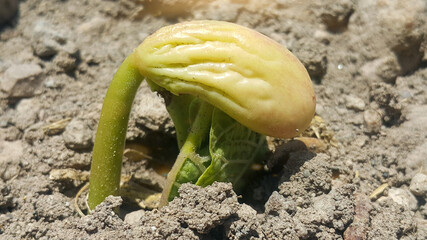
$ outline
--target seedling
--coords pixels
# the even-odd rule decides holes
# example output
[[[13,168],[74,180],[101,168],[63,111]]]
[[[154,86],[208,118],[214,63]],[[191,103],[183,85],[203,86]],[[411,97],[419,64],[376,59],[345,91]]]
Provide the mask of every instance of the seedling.
[[[104,101],[93,151],[88,202],[90,209],[94,208],[109,195],[118,195],[122,157],[130,111],[138,87],[145,78],[152,90],[161,94],[164,98],[169,113],[175,125],[180,152],[167,178],[167,182],[162,194],[160,206],[164,206],[178,195],[178,189],[181,184],[189,182],[202,186],[206,186],[216,181],[232,182],[236,187],[245,181],[241,178],[254,162],[261,157],[266,150],[265,135],[283,138],[295,137],[308,126],[314,114],[315,96],[311,81],[305,68],[287,49],[262,34],[235,24],[216,21],[192,21],[164,27],[145,39],[122,64],[113,78]]]

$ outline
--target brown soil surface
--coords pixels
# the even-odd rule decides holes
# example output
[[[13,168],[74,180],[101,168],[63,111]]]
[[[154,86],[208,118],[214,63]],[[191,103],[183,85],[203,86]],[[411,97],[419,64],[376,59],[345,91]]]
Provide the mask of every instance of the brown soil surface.
[[[0,80],[0,239],[427,239],[427,4],[425,0],[327,0],[323,1],[259,0],[119,0],[27,1],[0,0]],[[314,83],[317,99],[316,113],[324,122],[314,126],[322,142],[308,150],[295,143],[271,138],[272,157],[265,159],[265,170],[249,181],[249,187],[244,192],[236,194],[229,183],[217,183],[204,189],[190,184],[182,185],[179,197],[162,209],[150,211],[150,198],[161,190],[167,168],[178,152],[174,137],[174,129],[160,98],[143,84],[137,96],[128,131],[128,149],[122,173],[128,182],[138,185],[139,193],[125,197],[110,197],[91,214],[83,217],[77,213],[74,198],[88,180],[92,146],[103,98],[114,73],[125,57],[149,35],[162,26],[193,19],[210,19],[234,22],[254,29],[274,39],[292,51],[308,69]],[[84,210],[85,191],[78,200],[78,205]],[[120,206],[120,215],[112,210]],[[18,5],[18,14],[13,14]]]

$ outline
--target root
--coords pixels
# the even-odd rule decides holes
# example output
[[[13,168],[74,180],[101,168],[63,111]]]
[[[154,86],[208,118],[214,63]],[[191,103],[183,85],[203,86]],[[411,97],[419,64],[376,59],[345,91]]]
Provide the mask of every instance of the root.
[[[78,200],[81,194],[88,189],[89,185],[89,182],[87,182],[77,193],[74,200],[74,205],[75,209],[80,216],[82,217],[86,216],[81,210],[78,204]]]

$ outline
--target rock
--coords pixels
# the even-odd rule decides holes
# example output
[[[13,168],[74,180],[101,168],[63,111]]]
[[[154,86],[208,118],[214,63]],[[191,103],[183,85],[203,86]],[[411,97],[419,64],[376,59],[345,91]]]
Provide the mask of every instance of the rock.
[[[368,134],[376,134],[380,132],[382,124],[382,119],[380,114],[376,111],[372,109],[369,109],[364,111],[364,116],[363,114],[364,122],[364,132]]]
[[[358,111],[363,111],[365,108],[365,103],[362,99],[352,95],[347,95],[345,98],[346,103],[346,107],[349,109],[357,110]]]
[[[139,224],[141,220],[140,220],[145,214],[145,210],[136,210],[138,211],[134,211],[127,214],[124,219],[124,222],[131,225],[135,225]]]
[[[14,118],[15,124],[16,127],[21,130],[24,130],[38,121],[38,114],[41,107],[39,102],[35,99],[23,99],[17,104],[16,111],[16,117]]]
[[[35,55],[40,57],[43,58],[47,58],[53,56],[57,53],[56,42],[52,39],[42,39],[44,40],[40,40],[32,42],[32,47]]]
[[[39,65],[35,64],[17,64],[9,67],[3,75],[0,80],[0,86],[1,90],[5,92],[8,98],[23,98],[30,97],[34,96],[36,90],[40,84],[42,80],[40,76],[43,71]]]
[[[53,170],[48,169],[49,173],[49,179],[52,180],[63,183],[63,184],[72,183],[73,187],[78,187],[89,180],[89,172],[85,171],[82,171],[71,168],[66,168],[64,169],[51,169]]]
[[[414,195],[425,198],[427,199],[427,175],[422,173],[417,173],[412,179],[410,185],[410,190]]]
[[[0,12],[0,25],[2,25],[5,23],[9,22],[14,18],[18,11],[19,1],[20,0],[0,0],[0,7],[1,5]]]
[[[73,57],[69,54],[65,52],[59,52],[61,53],[57,54],[53,61],[53,62],[65,72],[68,73],[73,71],[77,66],[77,59]]]
[[[332,34],[326,31],[318,29],[316,29],[313,36],[315,39],[326,45],[329,45],[332,37]]]
[[[404,206],[412,210],[416,210],[418,206],[418,202],[414,195],[408,190],[407,189],[397,188],[390,188],[388,192],[388,196],[396,203],[400,205]]]
[[[348,22],[349,18],[354,11],[354,1],[350,0],[342,0],[338,1],[334,0],[327,1],[322,1],[321,4],[315,4],[314,9],[315,13],[322,21],[326,26],[329,31],[336,32],[340,32],[346,29]]]
[[[54,26],[48,22],[44,20],[38,20],[35,24],[32,45],[33,50],[34,54],[42,58],[46,58],[51,57],[58,53],[59,51],[63,51],[69,54],[69,55],[76,56],[78,52],[78,48],[73,42],[69,40],[69,32],[72,31],[62,26]]]
[[[45,135],[43,129],[44,126],[42,122],[39,122],[35,124],[24,130],[23,138],[28,144],[32,145],[36,142],[41,142],[45,137]]]
[[[0,141],[0,177],[5,181],[9,180],[19,174],[20,168],[20,160],[23,153],[23,146],[21,141],[7,142],[9,141]]]
[[[145,91],[143,95],[144,95],[136,104],[134,112],[135,112],[135,119],[136,123],[151,131],[159,131],[170,132],[173,128],[173,124],[166,109],[163,99],[155,93],[149,91]]]
[[[82,35],[90,34],[94,34],[94,35],[98,34],[98,35],[102,33],[108,26],[108,19],[104,17],[96,16],[94,17],[88,21],[83,23],[77,27],[77,32]]]
[[[85,150],[89,149],[92,145],[92,135],[93,131],[89,128],[89,126],[85,121],[77,119],[73,119],[67,126],[62,136],[65,142],[65,145],[69,148],[73,150]]]
[[[43,82],[44,87],[52,89],[59,89],[63,88],[65,84],[61,81],[61,77],[56,75],[54,76],[50,76],[45,79],[44,84]]]

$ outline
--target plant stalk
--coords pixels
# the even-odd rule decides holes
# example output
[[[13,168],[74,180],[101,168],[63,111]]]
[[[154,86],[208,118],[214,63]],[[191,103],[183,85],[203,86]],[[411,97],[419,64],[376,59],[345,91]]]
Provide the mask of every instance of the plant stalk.
[[[211,125],[212,114],[214,107],[208,103],[202,100],[200,107],[198,111],[195,119],[191,126],[190,130],[185,141],[175,162],[171,170],[168,174],[167,181],[165,186],[163,190],[160,202],[159,207],[165,206],[175,197],[170,193],[175,191],[179,188],[179,184],[176,180],[178,174],[184,174],[187,172],[182,170],[185,166],[187,160],[191,161],[193,165],[197,167],[201,170],[203,170],[199,168],[204,168],[201,163],[201,162],[197,160],[201,158],[197,156],[197,152],[200,147],[203,140],[209,132]]]
[[[129,117],[131,109],[137,90],[144,78],[132,64],[133,53],[126,58],[117,71],[108,89],[103,105],[96,135],[92,157],[88,203],[89,208],[93,209],[105,199],[108,195],[118,195],[121,173],[122,159]]]

